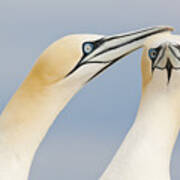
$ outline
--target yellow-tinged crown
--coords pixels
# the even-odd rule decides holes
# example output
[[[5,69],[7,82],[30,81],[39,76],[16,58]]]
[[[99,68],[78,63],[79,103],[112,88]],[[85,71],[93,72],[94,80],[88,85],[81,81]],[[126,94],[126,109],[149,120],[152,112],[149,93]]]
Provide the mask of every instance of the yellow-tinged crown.
[[[87,41],[90,41],[95,40],[101,37],[102,36],[96,35],[71,35],[63,38],[57,41],[51,45],[44,51],[35,64],[27,79],[35,85],[39,84],[40,85],[47,85],[62,80],[77,64],[80,60],[83,55],[82,48],[83,43]]]

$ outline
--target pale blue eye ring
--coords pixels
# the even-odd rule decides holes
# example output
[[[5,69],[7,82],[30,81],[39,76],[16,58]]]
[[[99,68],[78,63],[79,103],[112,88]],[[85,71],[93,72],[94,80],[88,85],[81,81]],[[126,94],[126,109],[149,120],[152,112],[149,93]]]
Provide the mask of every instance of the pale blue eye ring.
[[[149,58],[150,56],[151,60],[155,60],[156,59],[158,55],[158,51],[155,49],[150,49],[149,52]]]
[[[94,44],[90,42],[87,42],[83,44],[83,50],[84,54],[90,54],[94,49]]]

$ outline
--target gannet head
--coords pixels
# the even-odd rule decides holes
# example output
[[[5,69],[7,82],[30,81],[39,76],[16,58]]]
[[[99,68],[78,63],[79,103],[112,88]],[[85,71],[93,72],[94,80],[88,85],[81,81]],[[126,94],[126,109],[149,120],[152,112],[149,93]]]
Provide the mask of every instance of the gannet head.
[[[135,50],[143,46],[144,41],[148,36],[168,31],[172,31],[172,28],[162,26],[162,27],[147,28],[142,30],[125,34],[111,36],[95,35],[71,35],[63,38],[59,40],[54,43],[42,54],[37,62],[34,67],[30,75],[31,78],[38,79],[38,83],[45,84],[52,84],[55,82],[65,81],[69,80],[70,83],[78,83],[84,85],[103,71],[117,61],[130,53]]]
[[[167,33],[161,33],[163,34],[153,36],[148,38],[145,42],[143,54],[142,59],[142,67],[143,87],[146,87],[149,83],[153,83],[159,86],[164,87],[168,87],[172,86],[177,85],[180,79],[180,36],[174,35]]]

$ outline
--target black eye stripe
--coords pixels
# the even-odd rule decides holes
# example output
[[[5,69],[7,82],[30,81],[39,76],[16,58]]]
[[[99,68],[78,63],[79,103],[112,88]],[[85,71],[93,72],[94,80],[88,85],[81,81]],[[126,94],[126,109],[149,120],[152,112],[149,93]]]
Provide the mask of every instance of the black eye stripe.
[[[154,66],[155,62],[157,59],[161,50],[162,50],[162,46],[158,46],[160,47],[150,49],[148,53],[149,53],[149,56],[152,62],[152,73],[154,70]],[[161,60],[164,55],[165,51],[163,52],[162,53],[162,54],[157,63]],[[156,55],[154,57],[152,56],[151,55],[152,52],[155,52]]]
[[[84,43],[83,43],[82,47],[83,53],[83,55],[76,66],[66,75],[66,77],[73,73],[74,72],[82,65],[89,63],[87,60],[87,62],[83,62],[83,61],[86,57],[92,53],[100,46],[105,42],[103,37],[102,39],[101,37],[101,39],[94,41],[90,41],[88,42],[88,41]],[[93,50],[89,53],[85,53],[83,49],[84,49],[85,44],[87,44],[87,43],[93,44]],[[96,62],[96,61],[92,63],[102,63],[98,61]]]

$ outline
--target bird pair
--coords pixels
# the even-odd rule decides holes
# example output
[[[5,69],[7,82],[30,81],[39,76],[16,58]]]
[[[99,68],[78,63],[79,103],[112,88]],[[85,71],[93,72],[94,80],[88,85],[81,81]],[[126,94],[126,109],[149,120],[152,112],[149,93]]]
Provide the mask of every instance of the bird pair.
[[[143,88],[141,102],[136,121],[118,152],[108,168],[100,179],[105,180],[169,180],[169,163],[172,150],[179,131],[179,118],[178,105],[177,97],[180,98],[179,90],[180,86],[179,64],[180,56],[180,38],[169,34],[172,28],[162,26],[142,30],[125,34],[111,36],[93,35],[73,35],[65,37],[53,44],[41,55],[26,79],[12,98],[0,117],[0,180],[27,180],[31,164],[35,153],[40,143],[46,134],[49,128],[59,113],[76,93],[86,84],[111,65],[137,49],[144,46],[142,65]]]

